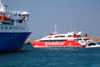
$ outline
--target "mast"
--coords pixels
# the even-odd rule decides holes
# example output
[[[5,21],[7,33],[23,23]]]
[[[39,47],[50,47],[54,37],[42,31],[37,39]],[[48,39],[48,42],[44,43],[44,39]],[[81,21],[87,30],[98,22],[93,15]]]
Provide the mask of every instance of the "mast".
[[[57,29],[56,23],[55,25],[55,29],[54,33],[57,34],[58,34]]]
[[[55,32],[57,32],[57,28],[56,30],[57,27],[55,23]]]

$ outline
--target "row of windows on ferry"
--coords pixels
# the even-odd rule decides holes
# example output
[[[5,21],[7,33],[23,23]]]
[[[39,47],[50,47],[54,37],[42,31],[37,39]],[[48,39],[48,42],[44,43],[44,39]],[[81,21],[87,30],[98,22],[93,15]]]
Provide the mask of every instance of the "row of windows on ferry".
[[[10,29],[21,30],[25,30],[25,27],[1,27],[1,29]]]
[[[55,38],[62,38],[67,37],[65,36],[55,36]],[[71,35],[66,36],[68,37],[73,37]]]

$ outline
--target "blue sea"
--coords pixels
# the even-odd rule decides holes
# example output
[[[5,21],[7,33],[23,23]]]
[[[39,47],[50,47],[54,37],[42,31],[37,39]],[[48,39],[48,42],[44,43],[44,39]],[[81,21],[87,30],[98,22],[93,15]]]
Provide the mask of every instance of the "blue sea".
[[[23,50],[14,52],[6,53],[0,53],[0,67],[100,67],[100,48],[33,48],[32,45],[24,45],[23,48]]]

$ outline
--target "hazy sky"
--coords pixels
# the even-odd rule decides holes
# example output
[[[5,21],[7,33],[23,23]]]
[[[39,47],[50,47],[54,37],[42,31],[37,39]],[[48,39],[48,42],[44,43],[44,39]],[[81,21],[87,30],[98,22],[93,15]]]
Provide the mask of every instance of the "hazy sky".
[[[9,9],[11,9],[11,8],[15,10],[22,10],[26,9],[30,14],[30,20],[27,22],[28,26],[32,32],[32,33],[29,38],[40,38],[45,36],[49,34],[50,33],[51,33],[55,30],[54,27],[55,23],[57,25],[57,29],[59,33],[66,33],[72,31],[70,30],[75,30],[75,26],[78,32],[79,31],[83,31],[83,34],[88,33],[86,34],[91,35],[100,36],[100,0],[2,0],[6,3],[4,4],[7,4]]]

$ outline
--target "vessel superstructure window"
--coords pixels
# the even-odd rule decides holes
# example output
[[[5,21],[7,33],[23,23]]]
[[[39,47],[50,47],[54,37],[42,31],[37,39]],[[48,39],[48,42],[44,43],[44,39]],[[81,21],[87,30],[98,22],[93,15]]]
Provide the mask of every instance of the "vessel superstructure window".
[[[25,26],[23,29],[25,30]]]
[[[86,40],[90,40],[88,39],[82,39],[86,41]]]
[[[16,27],[16,29],[19,29],[19,27]]]
[[[9,27],[9,29],[12,29],[12,27]]]
[[[55,38],[58,38],[60,36],[55,36]]]
[[[55,38],[61,37],[62,38],[66,36],[55,36]]]
[[[71,37],[71,35],[68,35],[68,37]]]
[[[22,16],[27,16],[28,18],[29,14],[25,14]]]
[[[13,29],[16,29],[14,26]]]
[[[8,29],[8,27],[5,27],[5,29]]]
[[[19,29],[24,30],[25,30],[25,27],[22,27]]]
[[[22,23],[22,20],[19,20],[19,23]]]
[[[20,16],[21,16],[21,14],[17,15]]]
[[[19,27],[16,28],[19,29]]]
[[[3,29],[3,27],[0,28]]]
[[[75,41],[78,41],[83,39],[75,39]]]
[[[66,37],[64,36],[59,36],[62,37]]]
[[[3,15],[5,16],[5,12]]]
[[[65,41],[65,39],[61,40],[39,40],[43,42],[45,41],[47,42],[50,41]]]
[[[17,14],[14,14],[14,16],[17,16]]]

